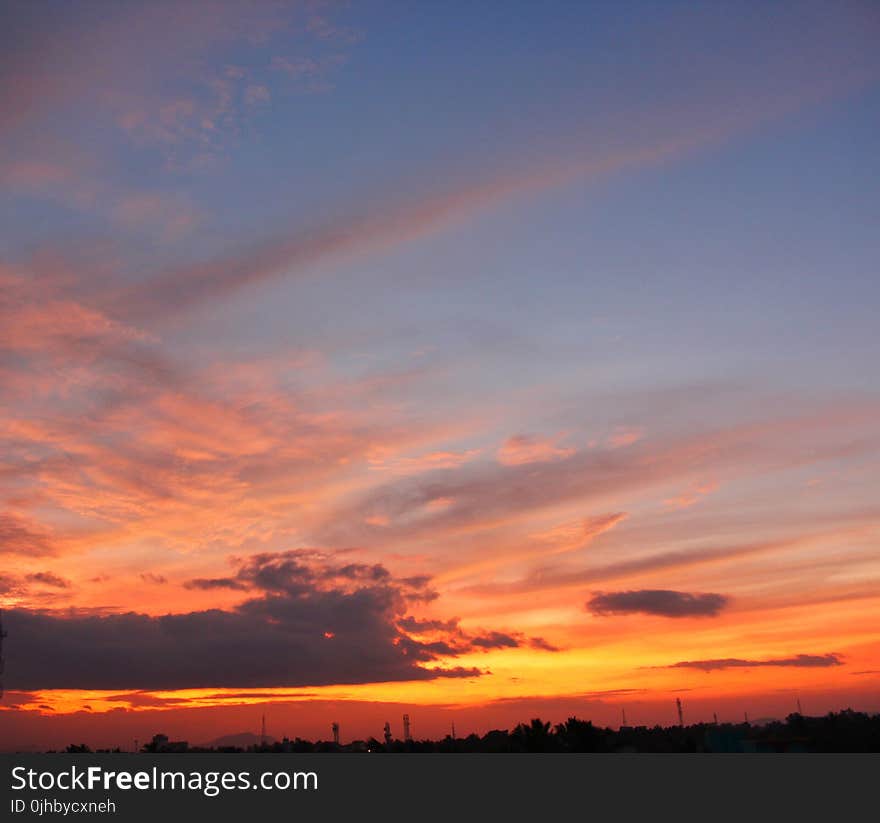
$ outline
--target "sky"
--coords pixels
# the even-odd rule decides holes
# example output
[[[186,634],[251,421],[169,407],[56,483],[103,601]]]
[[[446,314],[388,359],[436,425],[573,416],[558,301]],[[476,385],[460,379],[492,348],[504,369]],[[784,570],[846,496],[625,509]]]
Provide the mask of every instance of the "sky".
[[[416,737],[506,728],[536,715],[558,722],[573,714],[600,723],[674,723],[677,696],[689,720],[785,717],[801,701],[805,712],[880,710],[880,339],[878,335],[880,16],[874,3],[536,3],[112,2],[10,2],[0,48],[0,592],[5,641],[0,749],[131,744],[160,731],[196,743],[266,725],[275,736],[325,737],[339,720],[343,739],[366,738],[408,711]]]

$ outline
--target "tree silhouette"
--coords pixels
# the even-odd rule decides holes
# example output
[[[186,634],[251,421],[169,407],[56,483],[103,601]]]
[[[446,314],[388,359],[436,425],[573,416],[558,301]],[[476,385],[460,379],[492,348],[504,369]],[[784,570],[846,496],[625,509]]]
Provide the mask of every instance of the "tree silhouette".
[[[380,752],[393,751],[432,752],[824,752],[880,752],[880,715],[846,709],[823,716],[812,717],[793,712],[784,720],[769,720],[748,724],[742,722],[698,723],[683,728],[676,724],[665,728],[660,725],[612,728],[598,726],[573,716],[551,728],[551,724],[536,718],[516,726],[513,730],[493,729],[481,736],[474,733],[453,740],[449,735],[441,740],[392,741],[387,745],[374,737],[337,746],[324,741],[313,742],[299,738],[287,738],[264,748],[257,746],[192,747],[183,742],[169,741],[167,735],[158,734],[140,749],[145,753],[172,751],[207,752],[236,752],[257,751],[290,752],[330,751],[339,752]],[[68,745],[66,752],[85,753],[91,751],[85,743]]]
[[[513,737],[522,749],[528,752],[545,752],[553,750],[553,740],[550,730],[551,722],[544,722],[538,718],[533,718],[529,724],[520,724],[514,729]]]
[[[584,721],[574,717],[569,717],[565,722],[556,726],[555,731],[556,736],[561,746],[565,751],[576,752],[598,752],[606,749],[603,731],[593,725],[591,721]]]

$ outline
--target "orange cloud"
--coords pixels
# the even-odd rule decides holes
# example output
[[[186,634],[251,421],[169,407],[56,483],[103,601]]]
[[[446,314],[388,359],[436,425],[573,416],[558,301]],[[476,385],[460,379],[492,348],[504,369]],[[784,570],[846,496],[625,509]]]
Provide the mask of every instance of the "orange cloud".
[[[622,448],[632,445],[640,440],[644,437],[644,432],[641,428],[625,427],[617,427],[607,440],[608,445],[612,448]]]
[[[381,450],[375,450],[374,454],[367,459],[372,470],[402,475],[422,473],[428,471],[457,468],[479,456],[483,450],[477,448],[460,451],[439,450],[412,457],[408,457],[385,453]]]
[[[509,437],[497,451],[497,460],[504,465],[511,466],[552,461],[568,457],[574,454],[576,450],[570,447],[559,447],[558,442],[560,437],[553,439],[544,439],[524,434]]]
[[[718,489],[719,485],[716,481],[707,481],[699,483],[695,483],[685,492],[676,497],[667,499],[663,502],[667,507],[675,509],[681,509],[688,508],[694,505],[707,495],[711,494]]]

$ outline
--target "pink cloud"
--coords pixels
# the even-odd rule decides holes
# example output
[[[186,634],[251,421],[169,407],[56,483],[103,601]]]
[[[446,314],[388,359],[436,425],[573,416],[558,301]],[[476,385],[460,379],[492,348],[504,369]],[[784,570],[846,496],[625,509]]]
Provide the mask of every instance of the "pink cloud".
[[[532,463],[550,462],[568,457],[576,453],[576,449],[569,447],[563,447],[558,445],[561,436],[548,439],[521,434],[509,437],[497,451],[497,461],[503,465],[514,466]]]
[[[460,451],[438,450],[411,457],[391,454],[381,449],[375,450],[368,460],[371,469],[400,475],[415,474],[430,471],[456,468],[476,458],[481,454],[482,450],[476,448]]]
[[[684,492],[675,497],[666,499],[664,502],[667,507],[675,509],[681,509],[688,508],[696,504],[704,497],[716,491],[719,487],[718,481],[705,481],[693,484]]]
[[[608,445],[612,448],[621,448],[632,445],[640,440],[644,437],[644,432],[641,428],[625,427],[617,427],[614,431],[608,438]]]

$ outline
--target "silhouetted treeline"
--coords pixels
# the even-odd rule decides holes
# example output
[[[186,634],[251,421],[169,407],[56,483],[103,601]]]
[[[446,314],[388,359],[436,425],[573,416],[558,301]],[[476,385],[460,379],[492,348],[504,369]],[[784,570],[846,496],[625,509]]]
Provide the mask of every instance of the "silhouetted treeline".
[[[329,752],[367,753],[402,752],[469,752],[502,753],[541,752],[554,753],[621,752],[685,753],[692,752],[880,752],[880,714],[871,715],[847,709],[820,717],[808,717],[794,712],[783,721],[772,721],[761,724],[704,723],[688,726],[624,726],[617,729],[595,726],[590,722],[573,717],[555,726],[536,718],[511,730],[493,730],[481,736],[474,734],[461,738],[446,737],[440,740],[381,741],[371,738],[340,745],[325,741],[312,742],[297,737],[263,745],[210,747],[189,746],[185,741],[169,741],[166,735],[158,735],[141,748],[142,752],[316,753]],[[81,744],[68,746],[67,752],[90,752],[87,746]]]

